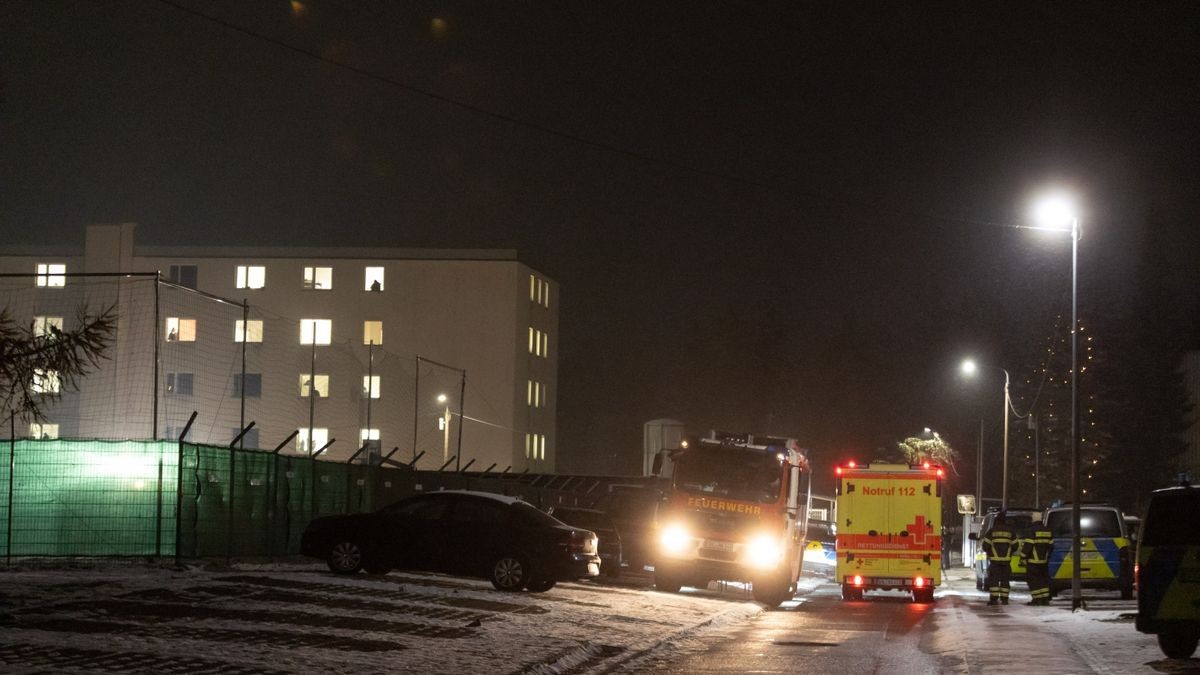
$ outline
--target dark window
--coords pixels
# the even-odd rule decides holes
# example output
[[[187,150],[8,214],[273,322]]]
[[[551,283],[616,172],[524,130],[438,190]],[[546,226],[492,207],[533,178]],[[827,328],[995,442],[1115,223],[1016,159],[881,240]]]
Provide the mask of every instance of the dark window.
[[[1171,545],[1182,546],[1200,546],[1200,520],[1194,516],[1200,512],[1200,490],[1193,489],[1183,491],[1153,495],[1142,527],[1141,542],[1147,546]]]
[[[257,398],[261,397],[262,382],[262,375],[258,373],[246,373],[244,376],[240,373],[234,375],[234,398],[242,397],[243,391],[246,398]]]
[[[197,281],[198,275],[197,266],[193,265],[170,265],[167,280],[172,283],[194,289],[197,288]]]
[[[503,504],[497,502],[493,503],[485,499],[473,498],[465,498],[457,501],[450,515],[449,521],[461,523],[474,523],[488,525],[504,524],[506,512]]]
[[[412,518],[418,520],[432,521],[441,519],[446,510],[449,500],[443,497],[425,498],[398,504],[388,508],[389,515]]]
[[[528,503],[522,502],[516,502],[513,507],[513,514],[517,521],[529,526],[549,527],[558,526],[562,524],[559,520],[547,514]]]
[[[193,394],[193,383],[194,375],[191,373],[167,373],[166,392],[173,395],[184,395],[189,396]]]
[[[1118,537],[1122,536],[1120,519],[1116,511],[1108,509],[1081,508],[1080,537]],[[1060,538],[1072,536],[1072,509],[1064,509],[1050,512],[1047,518],[1047,524],[1051,530],[1054,537]]]

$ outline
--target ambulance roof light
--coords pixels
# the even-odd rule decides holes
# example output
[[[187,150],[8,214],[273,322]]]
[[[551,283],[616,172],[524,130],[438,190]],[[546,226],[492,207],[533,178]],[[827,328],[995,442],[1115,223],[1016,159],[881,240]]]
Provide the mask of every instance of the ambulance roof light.
[[[854,468],[857,466],[855,460],[851,460],[847,463],[850,468]]]
[[[931,468],[931,464],[929,461],[925,461],[924,463],[923,461],[923,468],[927,469]]]

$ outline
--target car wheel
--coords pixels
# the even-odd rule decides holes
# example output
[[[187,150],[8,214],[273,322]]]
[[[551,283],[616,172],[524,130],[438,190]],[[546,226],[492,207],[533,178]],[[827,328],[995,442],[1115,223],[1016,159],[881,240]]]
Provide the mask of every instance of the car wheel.
[[[1195,651],[1200,640],[1200,633],[1192,632],[1170,631],[1157,634],[1157,638],[1160,648],[1167,657],[1173,659],[1189,659]]]
[[[342,540],[336,542],[330,549],[327,559],[327,565],[332,572],[339,574],[355,574],[362,568],[363,556],[361,547],[355,542],[348,540]]]
[[[529,569],[523,558],[516,555],[506,555],[497,559],[492,565],[491,582],[497,590],[509,592],[516,592],[526,585],[529,579]]]
[[[786,579],[774,579],[772,580],[765,580],[760,583],[755,583],[753,589],[753,596],[755,600],[765,605],[769,608],[774,608],[793,597],[793,595],[790,591],[790,582]]]
[[[526,587],[529,592],[536,593],[540,593],[548,591],[556,585],[556,580],[550,579],[535,579],[527,583]]]
[[[683,587],[683,580],[681,575],[670,570],[664,569],[656,568],[654,579],[656,590],[669,593],[677,593]]]
[[[849,584],[844,583],[842,586],[842,597],[843,601],[854,601],[863,599],[863,589],[855,587]]]

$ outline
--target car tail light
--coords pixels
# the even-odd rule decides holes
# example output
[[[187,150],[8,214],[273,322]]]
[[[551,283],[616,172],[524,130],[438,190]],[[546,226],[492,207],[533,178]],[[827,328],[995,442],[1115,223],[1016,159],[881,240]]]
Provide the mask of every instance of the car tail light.
[[[589,531],[577,530],[572,530],[568,544],[568,551],[574,553],[580,553],[593,555],[596,554],[598,547],[598,539],[595,534]]]

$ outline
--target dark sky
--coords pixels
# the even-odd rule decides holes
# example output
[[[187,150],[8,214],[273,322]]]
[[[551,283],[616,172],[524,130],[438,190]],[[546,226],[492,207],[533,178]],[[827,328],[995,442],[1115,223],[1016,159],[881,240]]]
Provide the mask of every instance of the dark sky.
[[[10,0],[0,5],[0,234],[7,243],[81,242],[86,223],[135,221],[140,243],[505,247],[561,283],[559,427],[563,469],[614,472],[634,466],[644,420],[675,416],[696,430],[712,427],[795,435],[823,456],[869,451],[932,425],[969,448],[981,408],[1000,394],[958,381],[953,367],[964,353],[1017,361],[1042,345],[1057,313],[1069,311],[1069,240],[1004,226],[1025,219],[1030,199],[1046,185],[1072,189],[1082,210],[1081,301],[1096,313],[1128,289],[1139,262],[1162,267],[1193,314],[1200,256],[1200,4],[974,3],[937,11],[924,3],[851,3],[307,2],[113,0],[105,3]]]

